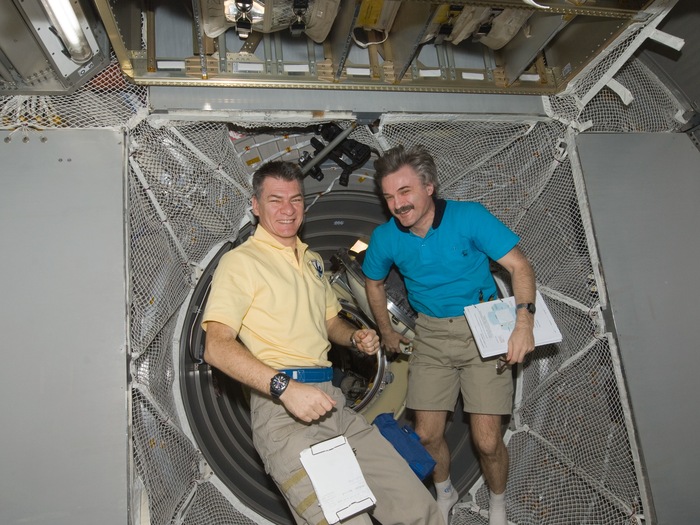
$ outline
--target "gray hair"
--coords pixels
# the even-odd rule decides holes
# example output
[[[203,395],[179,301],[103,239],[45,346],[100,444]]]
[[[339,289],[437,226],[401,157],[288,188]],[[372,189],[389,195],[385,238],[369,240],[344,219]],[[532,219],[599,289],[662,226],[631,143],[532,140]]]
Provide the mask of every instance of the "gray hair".
[[[407,149],[400,145],[386,151],[379,159],[374,162],[376,184],[380,189],[383,178],[397,171],[405,166],[411,167],[419,177],[424,185],[432,184],[437,192],[439,184],[436,163],[426,147],[422,145],[418,145],[412,146]]]
[[[252,180],[253,194],[257,199],[261,199],[262,187],[263,183],[266,178],[275,178],[287,181],[298,181],[303,193],[303,185],[304,175],[299,165],[292,162],[284,161],[273,161],[263,164],[254,174]]]

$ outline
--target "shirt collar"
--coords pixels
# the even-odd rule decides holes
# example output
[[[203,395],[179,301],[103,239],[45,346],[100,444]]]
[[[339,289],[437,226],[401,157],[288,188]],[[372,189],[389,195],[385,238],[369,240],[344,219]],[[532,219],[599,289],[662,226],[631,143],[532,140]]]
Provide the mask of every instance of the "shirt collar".
[[[432,228],[433,230],[437,229],[440,225],[443,218],[446,207],[446,200],[433,197],[433,201],[435,206],[434,212],[434,216],[432,224]],[[404,227],[395,216],[393,219],[399,230],[405,233],[409,233],[411,228]]]
[[[285,246],[276,239],[262,226],[257,225],[253,236],[256,240],[280,250],[290,250],[297,249],[298,253],[303,254],[308,246],[308,245],[302,242],[298,236],[296,238],[296,247],[291,247]]]

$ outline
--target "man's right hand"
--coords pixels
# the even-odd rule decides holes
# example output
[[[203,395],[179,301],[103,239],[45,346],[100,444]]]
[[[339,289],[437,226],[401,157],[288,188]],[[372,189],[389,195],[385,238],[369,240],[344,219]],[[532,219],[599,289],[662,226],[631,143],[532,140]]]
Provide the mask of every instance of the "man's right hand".
[[[336,402],[331,396],[314,386],[291,380],[288,386],[279,398],[287,410],[296,418],[307,423],[318,420],[332,410],[335,406]]]
[[[395,331],[396,330],[390,329],[392,330],[386,330],[381,332],[381,343],[384,348],[386,352],[403,353],[399,343],[409,344],[411,340]]]

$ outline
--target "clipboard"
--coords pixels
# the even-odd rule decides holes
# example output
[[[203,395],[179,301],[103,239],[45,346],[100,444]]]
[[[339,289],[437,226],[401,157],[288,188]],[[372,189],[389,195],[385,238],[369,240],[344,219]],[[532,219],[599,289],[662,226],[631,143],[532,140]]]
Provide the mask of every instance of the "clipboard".
[[[325,518],[329,524],[333,524],[366,510],[376,504],[376,499],[368,486],[352,449],[344,436],[340,435],[334,438],[320,442],[300,452],[300,459],[312,483]]]
[[[464,313],[481,356],[487,358],[506,354],[508,350],[508,340],[515,326],[516,314],[515,298],[511,297],[475,304],[464,308]],[[563,337],[539,290],[536,293],[536,313],[534,319],[533,333],[536,346],[561,342]]]

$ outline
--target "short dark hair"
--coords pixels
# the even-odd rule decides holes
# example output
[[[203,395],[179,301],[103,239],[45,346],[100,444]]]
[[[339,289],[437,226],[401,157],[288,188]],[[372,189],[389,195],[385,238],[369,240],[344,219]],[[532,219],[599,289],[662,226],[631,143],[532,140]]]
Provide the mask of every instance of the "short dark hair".
[[[431,184],[435,187],[435,193],[437,193],[439,181],[438,180],[437,167],[433,158],[426,147],[422,145],[411,146],[407,150],[402,144],[386,151],[381,157],[374,162],[376,184],[380,189],[383,178],[397,171],[405,166],[410,166],[418,175],[424,185]]]
[[[254,174],[252,179],[253,195],[259,200],[261,196],[263,182],[267,178],[275,178],[287,181],[298,181],[303,190],[303,183],[304,175],[298,164],[287,161],[271,161],[262,165]]]

